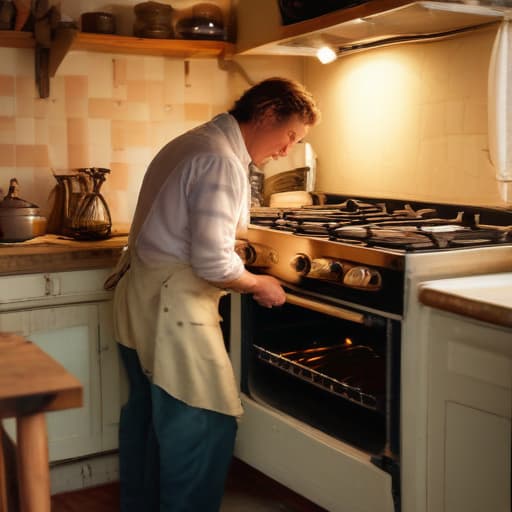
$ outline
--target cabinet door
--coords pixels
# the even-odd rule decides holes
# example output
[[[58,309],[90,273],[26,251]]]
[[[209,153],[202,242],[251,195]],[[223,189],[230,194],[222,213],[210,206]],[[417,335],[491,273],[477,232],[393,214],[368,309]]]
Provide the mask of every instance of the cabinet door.
[[[101,386],[102,426],[102,451],[118,449],[118,433],[120,410],[122,404],[126,401],[128,386],[124,368],[120,363],[118,348],[113,336],[113,323],[112,300],[98,303],[99,318]]]
[[[428,439],[428,512],[509,512],[511,504],[512,395],[512,347],[510,330],[460,317],[431,309],[430,314],[429,359]]]
[[[97,452],[102,450],[101,403],[100,345],[99,341],[100,323],[99,304],[78,304],[77,305],[42,308],[5,313],[0,313],[0,331],[16,332],[25,336],[39,346],[80,380],[83,387],[84,405],[79,408],[47,413],[47,420],[50,462]]]

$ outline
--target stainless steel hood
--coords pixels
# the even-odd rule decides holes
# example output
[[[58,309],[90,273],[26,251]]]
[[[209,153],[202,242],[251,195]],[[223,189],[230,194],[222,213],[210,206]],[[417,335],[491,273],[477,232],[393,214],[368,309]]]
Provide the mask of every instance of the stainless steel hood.
[[[292,25],[282,26],[277,1],[273,1],[274,6],[265,1],[259,2],[239,0],[239,32],[238,51],[243,54],[315,56],[318,48],[328,44],[340,54],[378,45],[449,36],[484,25],[500,21],[512,14],[512,1],[498,1],[436,2],[372,1]],[[258,5],[260,12],[250,12],[249,4]],[[261,18],[259,29],[258,14]]]

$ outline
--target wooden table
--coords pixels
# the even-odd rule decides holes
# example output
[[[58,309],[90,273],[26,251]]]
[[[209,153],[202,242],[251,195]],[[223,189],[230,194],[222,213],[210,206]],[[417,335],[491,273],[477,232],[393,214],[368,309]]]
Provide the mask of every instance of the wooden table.
[[[50,512],[50,485],[47,436],[45,412],[83,406],[82,386],[79,381],[54,360],[33,343],[18,335],[7,333],[0,333],[0,420],[4,418],[15,417],[17,424],[17,459],[20,512]],[[7,509],[5,487],[5,468],[1,448],[0,450],[0,512]]]

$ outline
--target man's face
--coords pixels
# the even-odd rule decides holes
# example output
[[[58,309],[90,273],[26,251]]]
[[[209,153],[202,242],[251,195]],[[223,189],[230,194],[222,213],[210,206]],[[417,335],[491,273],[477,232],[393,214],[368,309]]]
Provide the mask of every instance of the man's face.
[[[286,156],[293,145],[301,140],[307,135],[309,128],[298,116],[293,116],[289,119],[284,121],[277,121],[273,115],[267,115],[257,123],[257,127],[254,133],[254,139],[249,147],[249,151],[253,161],[258,166],[262,165],[271,158],[276,159],[283,156]]]

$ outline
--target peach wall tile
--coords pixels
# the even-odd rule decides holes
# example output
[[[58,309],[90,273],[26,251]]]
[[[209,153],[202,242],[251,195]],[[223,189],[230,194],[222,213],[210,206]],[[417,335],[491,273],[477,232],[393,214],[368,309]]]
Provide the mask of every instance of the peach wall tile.
[[[73,169],[90,166],[89,159],[89,150],[87,145],[79,144],[68,144],[67,150],[68,154],[68,168]]]
[[[184,107],[185,119],[186,121],[199,122],[203,122],[210,118],[211,112],[211,105],[204,103],[186,103]]]
[[[68,144],[73,145],[86,145],[89,143],[88,132],[88,124],[86,119],[73,119],[67,119],[67,140]]]
[[[16,144],[16,167],[48,167],[49,164],[48,145],[22,145]]]
[[[99,99],[91,98],[88,102],[88,112],[90,118],[95,118],[110,119],[113,117],[115,102],[110,99]]]
[[[162,122],[153,122],[151,125],[151,132],[150,137],[151,147],[156,150],[164,146],[168,142],[176,137],[182,133],[183,133],[183,129],[182,124],[178,124],[171,122],[164,121]]]
[[[113,88],[112,96],[112,100],[119,101],[125,101],[127,97],[127,85],[125,84]]]
[[[9,75],[2,74],[0,77],[0,96],[13,96],[15,91],[15,80],[13,76]]]
[[[15,103],[16,115],[18,117],[34,117],[34,99],[24,98],[26,99],[17,98]]]
[[[102,119],[89,119],[87,123],[88,134],[88,138],[91,144],[98,145],[96,146],[102,145],[106,146],[110,151],[111,145],[111,121]]]
[[[19,49],[17,52],[15,67],[15,73],[17,76],[34,77],[34,49]]]
[[[118,149],[132,147],[149,146],[150,144],[149,127],[147,123],[134,121],[112,121],[112,144],[114,148]]]
[[[64,96],[58,96],[60,97],[55,97],[48,101],[46,106],[47,110],[47,115],[48,119],[56,120],[57,119],[66,119],[66,105]]]
[[[89,165],[95,167],[110,168],[111,163],[112,153],[111,147],[104,144],[93,144],[91,143],[88,145],[89,149]]]
[[[145,73],[144,60],[140,58],[130,56],[126,58],[127,67],[126,69],[127,73],[126,78],[127,76],[127,81],[134,80],[145,80]]]
[[[13,144],[16,142],[16,138],[15,131],[16,127],[15,118],[6,116],[0,116],[0,144]]]
[[[1,47],[0,50],[0,62],[2,62],[2,74],[14,76],[16,73],[16,63],[18,51],[8,48]]]
[[[51,108],[52,100],[40,99],[36,98],[33,102],[33,112],[34,118],[39,119],[43,119],[48,117],[48,113],[50,108]]]
[[[165,103],[174,104],[185,104],[185,86],[184,63],[181,59],[166,59],[164,66],[164,99]]]
[[[60,171],[67,171],[69,166],[68,161],[68,147],[65,142],[61,142],[57,144],[49,144],[49,166],[53,169]],[[65,141],[65,139],[61,139],[61,141]]]
[[[165,59],[161,57],[155,57],[149,56],[144,58],[144,64],[145,74],[144,76],[146,81],[164,81],[164,73]]]
[[[445,127],[445,134],[461,134],[464,128],[465,108],[465,103],[462,101],[449,101],[445,103],[446,114]]]
[[[37,93],[35,81],[33,76],[26,77],[22,76],[16,76],[16,96],[19,101],[32,100],[39,97]]]
[[[87,74],[87,69],[88,57],[89,53],[84,51],[72,51],[67,53],[65,57],[59,66],[57,73],[58,76],[83,75]]]
[[[110,164],[111,168],[111,172],[109,176],[109,184],[111,189],[116,190],[127,190],[129,183],[129,176],[130,168],[128,164],[119,162],[113,162]]]
[[[127,65],[126,58],[118,57],[114,57],[112,63],[113,61],[113,87],[116,88],[127,84]]]
[[[65,77],[59,73],[51,79],[50,88],[50,97],[51,101],[55,101],[59,99],[62,101],[65,99]]]
[[[80,76],[75,76],[71,75],[69,76],[65,76],[64,80],[65,88],[65,95],[67,101],[71,98],[88,98],[88,77],[84,75]]]
[[[86,118],[88,114],[89,101],[87,97],[73,97],[69,98],[66,98],[65,105],[65,109],[66,117],[82,118]]]
[[[35,144],[35,123],[34,118],[21,118],[17,117],[16,120],[16,144],[31,145]]]
[[[16,102],[15,97],[0,96],[0,115],[14,117],[16,112]]]
[[[15,165],[16,162],[15,157],[15,144],[0,144],[0,166],[7,166],[11,167]]]
[[[48,120],[48,140],[49,144],[53,147],[61,145],[66,146],[68,142],[67,140],[68,124],[65,118],[59,119],[52,119]]]
[[[89,97],[102,98],[109,98],[112,96],[113,84],[113,60],[111,55],[102,53],[90,52],[87,59],[87,75],[89,78]]]
[[[132,102],[144,102],[148,99],[147,86],[146,81],[142,80],[129,80],[126,85],[127,87],[127,101]]]
[[[152,81],[147,83],[147,100],[149,107],[149,118],[153,121],[162,119],[163,109],[165,108],[164,99],[164,86],[163,82],[156,81]]]
[[[480,103],[470,103],[465,110],[463,133],[476,134],[481,134],[486,133],[488,117],[487,105],[484,101]]]
[[[126,101],[122,102],[116,102],[115,105],[112,118],[114,120],[139,121],[149,121],[149,105],[145,102],[131,102]]]

